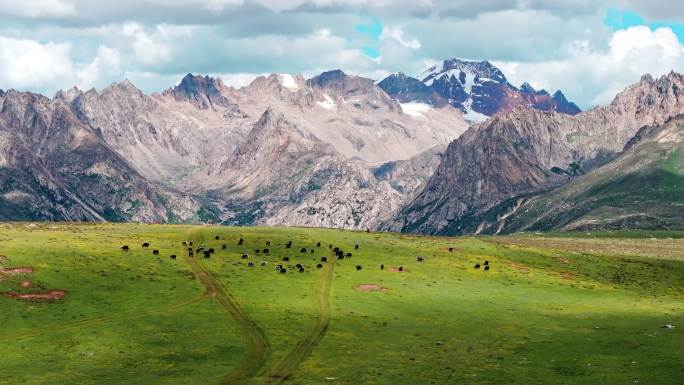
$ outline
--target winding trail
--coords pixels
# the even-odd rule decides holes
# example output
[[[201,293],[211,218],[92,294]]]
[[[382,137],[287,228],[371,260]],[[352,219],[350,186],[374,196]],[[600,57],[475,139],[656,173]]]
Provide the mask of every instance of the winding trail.
[[[328,327],[330,319],[330,295],[334,274],[335,262],[326,263],[321,274],[316,289],[316,294],[317,310],[318,316],[314,328],[304,336],[289,354],[282,359],[282,361],[275,365],[265,383],[268,384],[281,384],[292,375],[292,374],[317,345],[325,333]]]
[[[262,329],[244,313],[237,300],[201,262],[198,257],[191,257],[185,250],[182,254],[198,280],[202,283],[208,296],[217,300],[224,309],[235,321],[236,332],[245,339],[246,351],[238,367],[221,379],[220,385],[244,385],[250,383],[264,364],[269,352],[269,343]],[[196,237],[190,237],[196,243],[201,243],[203,239]]]

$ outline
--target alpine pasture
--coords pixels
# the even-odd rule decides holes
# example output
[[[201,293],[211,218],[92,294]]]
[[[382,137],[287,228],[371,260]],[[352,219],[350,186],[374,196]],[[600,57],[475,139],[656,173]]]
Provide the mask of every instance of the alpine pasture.
[[[0,384],[542,384],[678,384],[684,379],[684,232],[634,232],[550,234],[524,234],[495,237],[430,237],[306,228],[183,226],[120,224],[0,223]]]

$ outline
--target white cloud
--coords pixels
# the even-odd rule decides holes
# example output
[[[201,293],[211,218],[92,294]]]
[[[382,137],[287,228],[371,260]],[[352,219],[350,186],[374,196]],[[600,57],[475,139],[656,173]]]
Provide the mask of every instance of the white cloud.
[[[661,28],[653,31],[643,26],[637,26],[614,32],[606,50],[595,49],[588,41],[578,41],[568,49],[568,57],[561,60],[545,61],[525,63],[521,62],[494,62],[501,68],[512,83],[519,84],[524,81],[529,81],[535,88],[545,88],[551,91],[561,88],[569,99],[577,101],[583,108],[609,103],[615,95],[627,86],[638,81],[643,74],[648,73],[658,76],[673,70],[681,70],[684,66],[684,46],[670,28]]]
[[[168,35],[162,26],[157,27],[156,33],[148,33],[139,23],[129,22],[123,25],[121,33],[125,36],[133,37],[132,45],[135,57],[140,63],[147,65],[157,65],[166,62],[171,59],[172,53],[172,48],[168,40]]]
[[[61,17],[74,15],[76,11],[74,4],[63,0],[0,0],[0,14],[15,16],[36,18],[39,17]]]
[[[54,86],[60,83],[62,79],[71,77],[74,70],[70,55],[71,51],[71,43],[48,43],[44,44],[31,40],[0,37],[0,86],[21,89],[29,88],[33,89]]]
[[[100,46],[95,57],[90,61],[79,63],[72,59],[72,43],[56,43],[52,42],[42,43],[34,40],[0,37],[0,60],[3,64],[0,68],[0,88],[13,88],[23,91],[43,92],[47,94],[51,94],[58,89],[65,89],[77,85],[83,88],[89,88],[106,81],[117,79],[120,75],[121,59],[119,52],[107,46]]]
[[[381,36],[380,37],[381,40],[387,39],[391,39],[395,40],[401,44],[406,48],[417,49],[421,48],[421,44],[419,40],[415,38],[410,38],[406,37],[404,32],[402,28],[398,26],[389,26],[384,28]]]

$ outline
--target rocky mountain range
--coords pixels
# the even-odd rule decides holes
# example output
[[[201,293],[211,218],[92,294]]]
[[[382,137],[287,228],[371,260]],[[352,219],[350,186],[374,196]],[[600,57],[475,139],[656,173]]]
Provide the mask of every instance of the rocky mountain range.
[[[176,86],[158,94],[146,95],[127,80],[100,91],[60,90],[52,99],[40,95],[11,91],[0,93],[0,219],[98,220],[161,222],[215,222],[229,224],[290,224],[352,228],[372,227],[389,212],[398,209],[420,183],[402,184],[376,178],[372,169],[386,163],[407,160],[450,142],[468,128],[460,111],[448,106],[419,111],[406,111],[371,80],[333,70],[307,80],[300,76],[276,74],[255,79],[249,86],[235,89],[214,78],[188,75]],[[425,180],[432,170],[421,173]]]
[[[463,111],[467,120],[480,122],[497,113],[505,113],[521,105],[544,111],[552,111],[572,115],[578,114],[581,110],[573,103],[568,101],[560,90],[551,95],[545,90],[535,90],[527,81],[518,88],[509,83],[502,71],[487,61],[471,61],[453,58],[445,60],[438,65],[432,66],[415,78],[402,73],[391,75],[377,84],[390,95],[403,103],[415,102],[438,106],[448,104]]]
[[[494,233],[524,230],[625,226],[674,227],[679,217],[664,221],[647,220],[669,211],[677,213],[675,194],[683,190],[680,178],[656,173],[664,167],[680,167],[670,155],[679,151],[675,140],[660,143],[662,136],[678,138],[673,120],[683,113],[683,76],[674,72],[656,80],[648,75],[616,96],[610,105],[581,112],[559,92],[552,96],[525,84],[517,89],[489,62],[470,62],[452,59],[426,71],[421,80],[397,73],[379,82],[334,70],[306,79],[300,75],[276,74],[258,77],[247,86],[235,89],[212,77],[188,74],[176,85],[160,93],[147,95],[127,80],[99,91],[72,89],[57,92],[53,98],[16,90],[0,91],[0,220],[124,221],[250,225],[294,225],[362,229],[379,229],[437,234]],[[625,189],[619,208],[608,209],[609,198],[595,198],[596,192],[611,191],[634,173],[623,164],[640,164],[660,199],[656,204],[625,207],[631,196],[647,196],[647,190]],[[488,120],[471,126],[473,113]]]
[[[484,123],[472,126],[467,132],[450,144],[435,173],[422,188],[413,201],[399,211],[387,228],[408,232],[443,234],[479,233],[494,226],[494,232],[499,231],[502,220],[514,216],[530,197],[568,183],[578,176],[592,171],[620,156],[626,144],[635,138],[643,126],[659,126],[684,113],[684,76],[673,72],[658,79],[647,76],[617,95],[610,105],[593,109],[573,116],[552,111],[542,111],[527,107],[518,107],[507,114],[498,114]]]

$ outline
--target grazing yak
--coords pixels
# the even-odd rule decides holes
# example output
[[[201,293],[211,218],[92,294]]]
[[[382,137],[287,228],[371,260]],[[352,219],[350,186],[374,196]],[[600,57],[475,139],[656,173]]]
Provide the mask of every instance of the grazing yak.
[[[423,262],[424,260],[424,256],[417,256],[416,258],[418,262]]]
[[[381,270],[384,270],[384,264],[381,264],[380,267]]]
[[[479,269],[480,268],[480,264],[478,263],[479,264],[475,264],[474,267],[475,269]]]
[[[159,254],[159,250],[155,250],[157,249],[153,250],[153,255],[158,255]]]
[[[280,270],[284,267],[283,266],[282,264],[279,264],[275,266],[275,270],[279,271]]]
[[[301,273],[303,273],[305,271],[304,268],[305,267],[301,267],[297,270]]]
[[[238,242],[238,245],[243,245],[244,243],[244,239],[242,238],[240,238]]]
[[[403,266],[401,266],[397,269],[400,271],[404,271],[404,270]]]
[[[359,245],[357,243],[355,246],[355,250],[358,250],[359,249]]]
[[[193,241],[190,241],[189,244],[191,247],[193,245]]]
[[[129,251],[129,249],[130,249],[128,245],[123,245],[122,247],[121,245],[121,250],[124,251]]]
[[[188,252],[188,254],[190,257],[194,256],[194,254],[192,250]]]
[[[300,251],[300,253],[306,253],[307,251],[307,249],[305,248],[301,248]]]
[[[320,247],[321,246],[321,242],[318,242],[317,245],[317,247]]]
[[[177,257],[175,254],[174,255],[170,255],[170,258],[173,260],[175,260]]]
[[[241,257],[241,259],[247,259],[249,258],[248,254],[243,254]]]
[[[266,266],[268,264],[267,261],[262,261],[261,264],[261,266]]]
[[[292,241],[291,240],[287,242],[285,246],[285,247],[289,249],[292,245]]]
[[[485,265],[484,267],[484,271],[489,271],[490,267],[489,265]]]
[[[356,269],[358,271],[362,269],[362,266],[358,265],[357,264]]]
[[[283,274],[286,273],[286,269],[284,268],[282,268],[278,271],[281,271],[279,272]]]
[[[344,256],[342,255],[338,255],[338,260],[340,260],[344,259]]]
[[[261,251],[262,250],[258,249],[253,250],[256,252],[254,253],[258,253],[257,254],[261,252]]]
[[[182,245],[185,246],[187,246],[187,242],[186,241],[182,241]]]
[[[282,261],[287,262],[289,262],[290,258],[289,260],[289,257],[285,256],[287,257],[283,257],[282,260]]]
[[[266,245],[269,246],[270,246],[271,242],[270,241],[266,241]]]
[[[210,258],[212,253],[209,251],[207,250],[203,252],[204,256],[204,258],[208,258],[206,259]]]
[[[321,257],[321,262],[327,262],[328,260],[328,258],[326,257]]]
[[[261,251],[264,253],[269,253],[269,249],[267,248],[265,248]]]
[[[449,252],[453,252],[454,248],[453,247],[449,247],[448,250]]]
[[[220,238],[217,234],[215,237],[215,240],[219,240]]]
[[[147,242],[143,242],[145,243],[142,243],[142,247],[145,248],[149,247],[150,245],[151,244]]]
[[[489,261],[487,260],[485,261],[484,262],[485,267],[486,266],[489,265]]]
[[[318,268],[322,268],[324,266],[320,263],[319,263],[315,266]]]
[[[248,267],[254,267],[255,266],[254,262],[248,262]]]
[[[226,250],[226,246],[227,247],[224,243],[222,246],[222,250]]]
[[[346,258],[351,258],[352,257],[352,253],[348,252],[347,254],[346,252]]]

